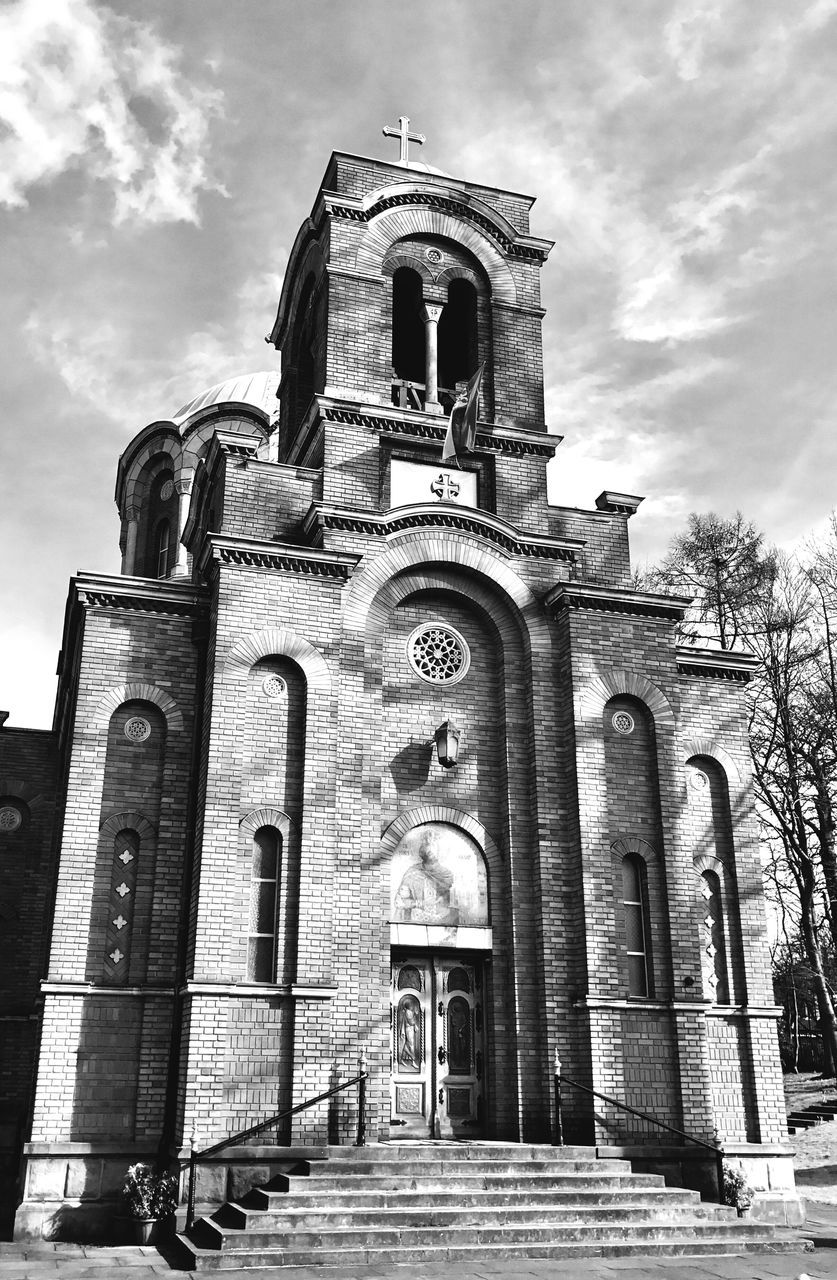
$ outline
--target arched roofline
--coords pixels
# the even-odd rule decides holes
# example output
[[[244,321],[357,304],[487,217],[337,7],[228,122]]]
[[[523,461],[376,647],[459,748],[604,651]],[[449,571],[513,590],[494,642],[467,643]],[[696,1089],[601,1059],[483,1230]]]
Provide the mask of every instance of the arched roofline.
[[[357,251],[354,265],[357,271],[372,278],[382,277],[384,257],[397,241],[419,235],[431,235],[452,241],[475,257],[488,278],[493,299],[513,305],[517,302],[517,290],[514,278],[501,248],[483,227],[467,221],[465,217],[419,203],[414,206],[397,206],[373,215],[365,226]]]
[[[627,696],[635,698],[646,706],[651,713],[656,725],[672,731],[675,726],[675,715],[670,703],[660,689],[645,677],[626,670],[617,668],[594,677],[581,688],[577,697],[577,711],[579,720],[588,720],[601,717],[608,702],[614,697]]]
[[[493,552],[480,539],[458,535],[455,541],[439,533],[410,530],[393,539],[387,549],[357,571],[350,582],[344,610],[344,624],[348,631],[363,634],[385,624],[396,580],[404,581],[412,574],[411,590],[422,590],[421,569],[424,564],[434,570],[456,570],[485,586],[486,596],[502,603],[517,622],[532,651],[547,654],[551,651],[551,638],[541,605],[530,589],[506,560]]]
[[[226,400],[198,410],[180,424],[179,433],[184,442],[206,422],[230,416],[249,418],[263,431],[266,437],[270,434],[271,424],[271,416],[259,407],[244,401]]]
[[[420,180],[414,180],[386,185],[371,192],[363,198],[362,207],[368,218],[376,216],[376,207],[394,196],[402,200],[406,197],[415,196],[417,206],[429,196],[451,200],[467,208],[462,216],[467,218],[469,211],[489,222],[498,235],[498,248],[505,241],[515,242],[519,237],[519,232],[503,215],[479,197],[455,184],[439,183],[437,179],[432,185]]]
[[[157,420],[142,429],[131,441],[120,456],[118,464],[115,491],[115,499],[117,506],[122,507],[129,472],[133,467],[138,453],[149,446],[154,439],[163,438],[180,441],[180,434],[174,422],[170,420]]]
[[[688,763],[693,757],[704,757],[711,758],[719,764],[727,775],[727,779],[739,784],[741,780],[740,770],[734,760],[727,751],[712,739],[707,738],[685,740],[682,745],[682,759],[684,764]]]
[[[308,274],[305,269],[307,257],[317,255],[323,271],[326,267],[326,262],[320,242],[318,229],[312,218],[308,217],[300,227],[291,250],[286,268],[275,320],[267,339],[274,347],[281,350],[284,346],[290,321],[300,289]]]

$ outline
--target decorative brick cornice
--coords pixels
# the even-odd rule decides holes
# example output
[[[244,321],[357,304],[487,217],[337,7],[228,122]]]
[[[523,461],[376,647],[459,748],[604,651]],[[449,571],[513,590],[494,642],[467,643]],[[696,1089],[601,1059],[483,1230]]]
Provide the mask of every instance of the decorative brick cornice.
[[[338,508],[315,501],[309,509],[304,522],[304,531],[310,537],[318,536],[320,530],[337,530],[384,538],[415,529],[446,529],[467,534],[488,542],[512,555],[574,563],[584,545],[582,541],[520,534],[507,522],[486,512],[445,503],[415,504],[378,515],[346,508]]]
[[[204,573],[212,560],[221,565],[266,569],[278,572],[288,572],[317,577],[342,583],[350,576],[360,557],[352,555],[293,545],[215,534],[210,534],[206,538],[200,559],[200,572]]]
[[[71,587],[77,603],[87,609],[99,608],[165,616],[196,617],[207,613],[208,597],[205,589],[179,580],[152,580],[127,577],[104,577],[82,574],[73,579]]]
[[[466,202],[450,196],[423,190],[389,195],[362,209],[352,202],[331,195],[327,201],[329,213],[336,218],[364,223],[390,209],[409,207],[422,207],[439,211],[473,224],[489,235],[501,248],[510,257],[543,263],[548,256],[550,245],[532,236],[511,237],[492,219]]]
[[[686,676],[746,683],[750,681],[759,666],[758,657],[740,652],[709,649],[701,649],[682,646],[677,649],[677,664],[679,673]]]
[[[319,395],[317,399],[320,417],[325,422],[358,426],[385,435],[404,435],[443,443],[447,428],[447,419],[417,411],[396,410],[371,412],[360,405],[341,403]],[[519,456],[532,455],[552,458],[563,437],[545,432],[515,427],[478,423],[476,442],[477,449]]]
[[[690,598],[654,594],[622,588],[597,586],[592,584],[559,584],[546,595],[545,603],[556,611],[572,609],[627,614],[671,621],[680,620],[691,602]]]

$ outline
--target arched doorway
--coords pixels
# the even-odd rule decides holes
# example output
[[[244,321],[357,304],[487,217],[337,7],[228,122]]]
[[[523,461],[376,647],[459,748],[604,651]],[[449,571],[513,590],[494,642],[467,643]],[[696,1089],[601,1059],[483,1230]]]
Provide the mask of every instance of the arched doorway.
[[[471,837],[451,823],[429,822],[414,827],[404,835],[393,853],[390,866],[391,992],[391,1126],[400,1137],[476,1137],[484,1134],[486,1123],[486,988],[491,939],[486,866],[480,848]]]

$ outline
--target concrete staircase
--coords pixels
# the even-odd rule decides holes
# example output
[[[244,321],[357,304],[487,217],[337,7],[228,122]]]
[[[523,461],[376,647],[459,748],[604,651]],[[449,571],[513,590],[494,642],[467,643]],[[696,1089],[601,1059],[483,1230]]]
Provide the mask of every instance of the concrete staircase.
[[[807,1129],[828,1121],[833,1121],[837,1116],[837,1098],[790,1112],[787,1118],[789,1135],[794,1135],[799,1131]]]
[[[701,1202],[696,1192],[665,1188],[662,1176],[632,1173],[628,1161],[596,1158],[595,1148],[457,1143],[389,1143],[361,1148],[331,1147],[326,1161],[299,1161],[292,1173],[280,1174],[207,1217],[197,1219],[189,1234],[179,1236],[184,1265],[191,1269],[226,1271],[285,1266],[339,1266],[466,1261],[490,1258],[568,1258],[602,1255],[710,1255],[806,1249],[810,1244],[763,1224],[738,1219],[734,1211]]]

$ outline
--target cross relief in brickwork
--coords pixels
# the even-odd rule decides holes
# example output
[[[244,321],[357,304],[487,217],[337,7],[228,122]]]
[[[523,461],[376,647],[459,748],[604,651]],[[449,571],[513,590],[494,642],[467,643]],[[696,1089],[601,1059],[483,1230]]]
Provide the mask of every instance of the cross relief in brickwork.
[[[442,472],[435,481],[430,484],[430,491],[441,501],[452,501],[456,499],[460,492],[460,484],[448,473]]]

